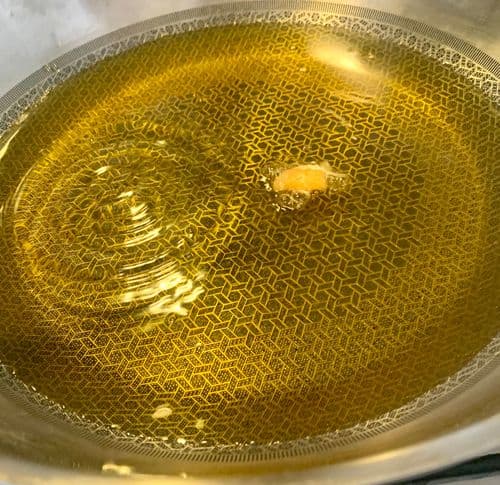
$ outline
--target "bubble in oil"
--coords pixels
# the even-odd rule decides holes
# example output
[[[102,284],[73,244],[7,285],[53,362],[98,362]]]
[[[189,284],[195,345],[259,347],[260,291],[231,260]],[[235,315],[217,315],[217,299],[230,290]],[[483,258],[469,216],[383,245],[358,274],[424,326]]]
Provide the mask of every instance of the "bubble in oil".
[[[159,419],[166,418],[172,415],[173,414],[173,410],[170,406],[166,404],[162,404],[157,407],[153,413],[152,416],[153,419]]]

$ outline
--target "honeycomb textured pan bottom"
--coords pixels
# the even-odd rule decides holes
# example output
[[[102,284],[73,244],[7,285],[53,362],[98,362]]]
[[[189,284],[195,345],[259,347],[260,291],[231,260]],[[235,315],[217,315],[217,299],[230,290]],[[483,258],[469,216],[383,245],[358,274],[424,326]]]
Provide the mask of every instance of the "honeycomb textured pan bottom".
[[[500,319],[498,303],[500,209],[499,120],[493,73],[450,48],[371,18],[293,9],[255,14],[245,12],[184,22],[134,39],[136,44],[115,43],[69,65],[42,100],[4,134],[0,172],[0,359],[25,386],[32,403],[57,402],[68,419],[92,424],[104,435],[134,442],[153,442],[167,453],[212,450],[216,446],[240,448],[317,439],[380,419],[424,395],[466,366],[487,345],[493,355]],[[348,177],[348,186],[301,198],[303,194],[274,194],[273,177],[287,168],[308,164],[325,166]]]

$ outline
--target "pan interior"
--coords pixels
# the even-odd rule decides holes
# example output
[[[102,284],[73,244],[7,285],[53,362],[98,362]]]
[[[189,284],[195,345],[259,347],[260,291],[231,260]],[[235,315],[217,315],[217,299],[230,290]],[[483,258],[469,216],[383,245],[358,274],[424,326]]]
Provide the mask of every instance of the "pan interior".
[[[161,38],[99,62],[53,89],[22,123],[4,135],[0,171],[0,330],[0,359],[25,384],[74,415],[99,425],[112,437],[115,432],[147,437],[173,449],[266,444],[315,437],[360,424],[400,407],[433,388],[467,364],[498,333],[498,235],[500,230],[499,119],[495,102],[450,66],[389,39],[318,25],[267,23],[217,26]],[[297,165],[322,163],[349,177],[349,188],[322,193],[290,208],[271,190],[273,174]]]

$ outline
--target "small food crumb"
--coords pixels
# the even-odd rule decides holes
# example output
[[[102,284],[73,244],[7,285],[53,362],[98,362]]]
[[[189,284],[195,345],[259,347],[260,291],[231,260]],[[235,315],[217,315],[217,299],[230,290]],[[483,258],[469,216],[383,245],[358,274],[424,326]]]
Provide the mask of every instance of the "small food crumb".
[[[274,191],[279,192],[285,191],[300,192],[326,191],[328,187],[328,178],[329,170],[319,165],[301,165],[286,169],[279,173],[272,183]]]
[[[205,420],[203,419],[197,419],[195,424],[195,428],[199,430],[202,430],[205,426]]]
[[[180,437],[176,439],[177,443],[181,445],[185,445],[187,442],[188,441],[184,438]]]
[[[166,404],[162,404],[156,408],[152,416],[153,419],[157,419],[166,418],[173,414],[173,410]]]

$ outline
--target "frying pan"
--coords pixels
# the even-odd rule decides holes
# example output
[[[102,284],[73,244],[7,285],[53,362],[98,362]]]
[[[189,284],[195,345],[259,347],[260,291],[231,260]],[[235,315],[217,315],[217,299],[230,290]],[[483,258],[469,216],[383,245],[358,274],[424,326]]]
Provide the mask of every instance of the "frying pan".
[[[485,2],[475,12],[454,10],[447,3],[405,11],[405,3],[349,5],[324,2],[263,1],[230,3],[165,14],[104,35],[47,63],[1,98],[2,165],[1,376],[3,470],[7,480],[20,483],[110,480],[113,475],[126,475],[130,481],[178,480],[206,481],[299,480],[371,483],[412,476],[499,448],[498,220],[498,45],[493,36],[497,4]],[[292,168],[322,170],[329,190],[282,193],[275,181]],[[119,22],[131,23],[122,13]]]

